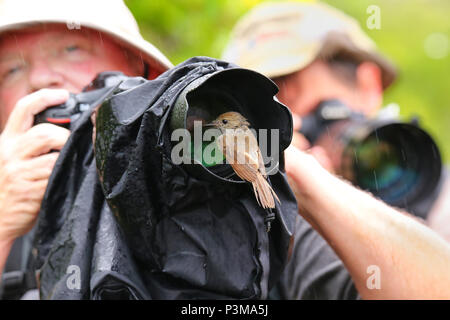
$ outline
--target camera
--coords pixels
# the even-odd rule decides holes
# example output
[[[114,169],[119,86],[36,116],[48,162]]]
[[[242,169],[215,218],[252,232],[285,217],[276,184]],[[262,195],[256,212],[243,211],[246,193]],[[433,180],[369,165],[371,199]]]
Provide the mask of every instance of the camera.
[[[51,123],[69,129],[73,128],[76,121],[85,111],[90,111],[97,106],[114,93],[115,89],[124,81],[128,79],[123,73],[114,71],[101,72],[88,86],[84,88],[82,92],[77,94],[70,93],[68,100],[63,104],[52,106],[37,114],[34,119],[34,125],[42,123]]]
[[[442,161],[438,147],[430,135],[419,127],[416,121],[409,123],[403,122],[395,115],[382,114],[375,118],[369,119],[362,114],[355,112],[339,100],[329,100],[320,102],[315,111],[302,119],[302,126],[300,132],[308,139],[311,144],[322,146],[327,150],[336,173],[348,180],[362,189],[366,190],[390,205],[406,209],[416,215],[425,218],[440,183]]]

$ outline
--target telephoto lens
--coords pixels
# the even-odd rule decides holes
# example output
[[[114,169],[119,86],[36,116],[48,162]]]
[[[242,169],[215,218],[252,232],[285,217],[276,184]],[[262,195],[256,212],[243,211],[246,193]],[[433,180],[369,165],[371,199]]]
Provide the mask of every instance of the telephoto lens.
[[[423,130],[415,123],[402,122],[397,118],[379,118],[369,119],[360,114],[352,112],[348,107],[336,100],[329,100],[321,103],[314,114],[307,117],[301,122],[306,124],[302,132],[313,144],[322,146],[327,150],[336,173],[340,175],[362,189],[366,190],[392,206],[403,208],[418,216],[425,218],[427,214],[427,205],[435,194],[440,182],[442,167],[442,161],[438,147],[429,134]]]

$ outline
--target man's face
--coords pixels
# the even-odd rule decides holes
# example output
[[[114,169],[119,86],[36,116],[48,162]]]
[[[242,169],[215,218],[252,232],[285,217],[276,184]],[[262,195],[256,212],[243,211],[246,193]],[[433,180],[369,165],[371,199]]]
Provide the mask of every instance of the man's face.
[[[321,101],[333,99],[338,99],[355,111],[360,112],[368,116],[372,115],[380,108],[382,101],[382,94],[381,71],[376,65],[370,62],[363,62],[357,67],[356,74],[350,79],[339,74],[323,61],[317,60],[302,70],[281,79],[275,79],[280,91],[277,96],[281,102],[287,105],[293,113],[294,126],[293,145],[303,150],[309,150],[321,164],[325,168],[330,171],[335,170],[332,159],[337,154],[329,154],[330,148],[322,146],[311,146],[307,139],[297,131],[302,124],[298,117],[303,117],[313,111]]]
[[[289,107],[293,113],[302,117],[313,111],[318,104],[323,100],[336,99],[340,100],[354,110],[369,115],[373,114],[381,106],[382,98],[381,78],[377,67],[370,63],[364,63],[358,67],[354,82],[344,79],[333,72],[326,62],[316,60],[305,68],[291,75],[286,79],[277,83],[280,90],[278,97],[281,101]]]
[[[139,66],[133,66],[130,62],[130,56],[126,50],[122,48],[107,36],[98,32],[86,29],[76,30],[69,30],[64,26],[53,25],[44,28],[38,27],[19,32],[9,33],[0,38],[0,131],[4,127],[9,115],[19,99],[33,92],[43,88],[62,88],[74,93],[78,93],[88,84],[92,81],[99,72],[110,70],[122,71],[127,75],[137,75],[142,64],[139,60]]]

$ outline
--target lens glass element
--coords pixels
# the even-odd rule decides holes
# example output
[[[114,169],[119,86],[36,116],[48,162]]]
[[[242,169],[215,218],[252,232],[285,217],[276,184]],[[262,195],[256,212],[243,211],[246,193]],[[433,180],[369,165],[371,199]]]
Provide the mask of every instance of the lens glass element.
[[[359,186],[381,197],[388,202],[394,201],[406,195],[415,185],[419,176],[419,167],[417,161],[417,154],[408,160],[407,156],[410,143],[401,143],[395,138],[389,137],[384,137],[376,131],[359,144],[354,147],[355,159],[354,163],[355,177]]]

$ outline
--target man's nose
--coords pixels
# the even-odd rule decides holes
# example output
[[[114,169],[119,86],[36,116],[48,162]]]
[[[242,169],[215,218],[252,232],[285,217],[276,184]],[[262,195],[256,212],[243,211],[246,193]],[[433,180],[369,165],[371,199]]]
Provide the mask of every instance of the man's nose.
[[[63,76],[57,72],[54,71],[49,64],[45,61],[35,61],[31,66],[29,74],[29,82],[32,92],[45,88],[59,88],[63,86],[64,82]]]

